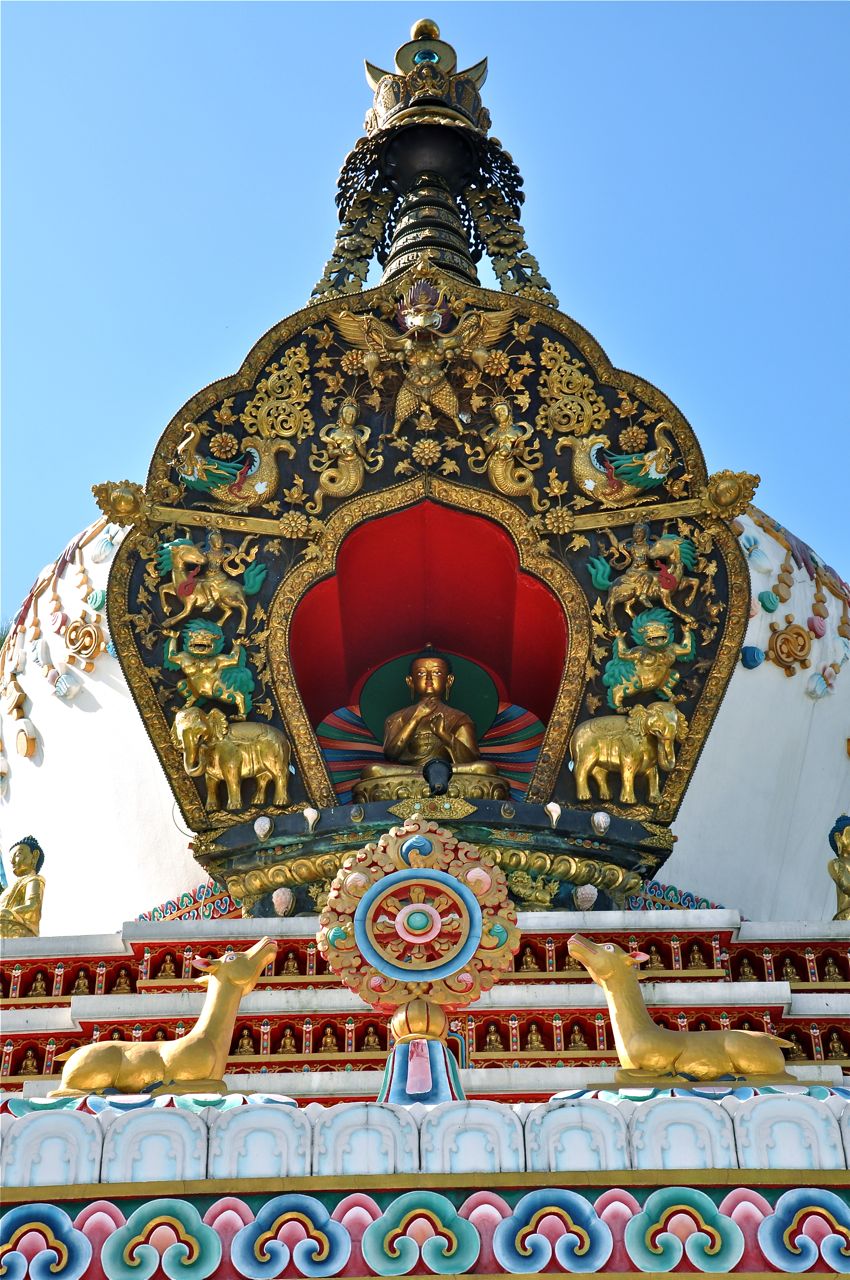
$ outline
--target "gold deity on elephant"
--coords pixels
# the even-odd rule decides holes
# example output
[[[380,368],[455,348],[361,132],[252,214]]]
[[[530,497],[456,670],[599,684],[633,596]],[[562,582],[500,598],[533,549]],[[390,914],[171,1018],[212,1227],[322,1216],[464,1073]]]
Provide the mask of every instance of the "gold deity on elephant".
[[[363,363],[371,380],[382,365],[401,365],[403,380],[395,400],[393,425],[390,434],[394,437],[407,419],[419,409],[438,410],[453,423],[460,435],[464,431],[458,396],[447,375],[447,366],[453,359],[468,358],[481,369],[489,357],[489,349],[508,331],[515,317],[511,311],[490,312],[470,311],[450,330],[453,314],[446,294],[427,279],[418,279],[399,301],[396,316],[398,329],[368,313],[341,312],[333,321],[343,338],[352,346],[364,352]]]
[[[657,805],[661,800],[659,771],[671,772],[675,764],[675,745],[683,740],[688,730],[687,720],[675,707],[663,702],[653,702],[648,707],[636,706],[626,716],[616,715],[599,717],[579,724],[570,740],[570,752],[574,765],[578,801],[591,800],[589,778],[593,777],[600,799],[611,799],[608,777],[609,772],[619,773],[621,780],[620,803],[635,804],[635,780],[644,776],[648,784],[648,803]]]
[[[508,783],[493,766],[480,758],[474,723],[468,714],[447,704],[454,678],[450,659],[429,647],[413,658],[406,681],[414,703],[391,714],[385,721],[383,748],[384,762],[366,766],[352,792],[357,803],[416,794],[425,786],[423,770],[431,761],[446,761],[451,767],[451,785],[458,794],[506,800],[509,793]]]
[[[274,787],[273,804],[283,806],[288,800],[289,745],[283,733],[273,726],[253,721],[229,721],[221,710],[213,708],[206,712],[199,707],[188,705],[176,713],[172,729],[172,742],[182,750],[184,771],[191,777],[204,777],[206,786],[206,808],[213,811],[219,808],[219,783],[224,782],[227,793],[227,810],[234,811],[243,808],[241,790],[243,781],[254,778],[256,787],[252,802],[254,806],[264,805],[270,784]]]
[[[245,717],[252,706],[252,696],[255,686],[254,676],[247,664],[244,648],[241,642],[235,641],[230,654],[223,653],[225,638],[222,628],[216,623],[198,619],[185,624],[182,633],[182,649],[177,631],[166,630],[167,641],[163,664],[166,669],[182,672],[183,678],[178,682],[177,691],[186,698],[185,707],[191,707],[201,700],[213,699],[235,707],[241,717]]]
[[[355,400],[347,397],[341,405],[336,423],[327,425],[320,430],[319,437],[325,448],[313,447],[309,461],[310,469],[319,473],[319,482],[313,501],[306,504],[306,511],[316,514],[320,512],[325,498],[344,499],[351,497],[360,491],[366,474],[380,471],[384,460],[378,449],[367,447],[371,429],[364,424],[358,425],[359,408]]]
[[[238,548],[225,542],[221,531],[213,530],[209,533],[206,549],[199,548],[188,538],[181,538],[160,544],[157,555],[157,570],[161,579],[169,578],[158,589],[160,605],[165,612],[167,597],[175,597],[182,609],[168,619],[169,626],[173,626],[196,612],[204,613],[213,608],[220,609],[219,622],[223,624],[235,611],[239,614],[238,633],[245,633],[248,617],[247,598],[258,593],[266,577],[267,565],[256,561],[257,546],[249,547],[255,538],[246,536]]]
[[[496,399],[490,406],[493,424],[482,429],[480,435],[482,445],[466,448],[470,470],[480,474],[486,472],[489,482],[496,491],[510,498],[528,497],[536,511],[544,511],[549,505],[548,500],[539,498],[533,473],[543,464],[543,457],[538,441],[529,442],[533,429],[528,423],[514,423],[510,405],[506,399]]]
[[[675,641],[673,618],[666,609],[657,608],[643,611],[632,621],[631,634],[636,646],[628,649],[622,632],[615,632],[613,654],[606,665],[601,682],[608,690],[608,703],[614,710],[623,710],[624,699],[641,693],[654,692],[664,699],[673,702],[681,700],[675,689],[681,678],[674,665],[678,662],[690,663],[695,658],[696,646],[693,631],[688,623],[683,624],[684,638],[680,644]]]

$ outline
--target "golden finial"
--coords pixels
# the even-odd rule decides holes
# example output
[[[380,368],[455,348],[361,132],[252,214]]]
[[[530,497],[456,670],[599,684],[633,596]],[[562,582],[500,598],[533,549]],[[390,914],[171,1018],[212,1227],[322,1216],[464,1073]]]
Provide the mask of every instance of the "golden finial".
[[[415,40],[428,39],[434,40],[439,39],[440,33],[440,29],[436,22],[431,19],[425,18],[416,22],[411,29],[411,39]]]

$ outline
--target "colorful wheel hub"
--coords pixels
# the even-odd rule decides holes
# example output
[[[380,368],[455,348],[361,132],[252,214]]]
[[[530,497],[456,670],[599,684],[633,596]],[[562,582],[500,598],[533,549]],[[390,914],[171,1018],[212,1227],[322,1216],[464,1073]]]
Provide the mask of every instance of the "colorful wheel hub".
[[[503,872],[484,860],[477,848],[460,841],[434,823],[412,819],[386,833],[380,840],[346,859],[334,881],[321,920],[318,942],[323,957],[344,982],[372,1004],[390,1010],[419,997],[450,1007],[466,1004],[491,986],[500,972],[509,969],[520,939]]]

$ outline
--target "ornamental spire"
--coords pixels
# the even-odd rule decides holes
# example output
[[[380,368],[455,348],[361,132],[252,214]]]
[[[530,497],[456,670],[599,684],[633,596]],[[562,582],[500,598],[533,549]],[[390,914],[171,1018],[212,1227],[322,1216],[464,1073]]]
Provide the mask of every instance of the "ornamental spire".
[[[440,38],[439,26],[428,18],[414,24],[410,39],[397,50],[393,72],[366,61],[366,77],[375,97],[365,121],[366,136],[358,140],[343,166],[338,183],[337,201],[341,223],[332,256],[312,296],[318,299],[360,292],[374,257],[384,269],[383,282],[399,276],[426,251],[431,262],[469,284],[478,284],[475,264],[487,252],[503,291],[557,307],[557,301],[528,248],[519,218],[524,195],[519,170],[497,139],[489,137],[490,117],[479,96],[487,74],[487,58],[460,72],[454,48]]]

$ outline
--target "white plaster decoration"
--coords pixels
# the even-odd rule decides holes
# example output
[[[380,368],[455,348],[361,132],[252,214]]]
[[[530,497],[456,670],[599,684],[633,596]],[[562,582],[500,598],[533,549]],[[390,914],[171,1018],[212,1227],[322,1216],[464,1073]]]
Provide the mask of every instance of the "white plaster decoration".
[[[415,1121],[403,1107],[372,1102],[339,1103],[329,1108],[311,1108],[313,1120],[313,1140],[312,1173],[325,1176],[354,1175],[366,1172],[381,1174],[411,1173],[419,1171],[419,1137]]]
[[[705,1169],[738,1167],[733,1125],[729,1114],[715,1102],[705,1099],[678,1096],[651,1099],[636,1106],[629,1120],[629,1134],[633,1167],[637,1169]]]
[[[106,1183],[124,1182],[197,1180],[206,1177],[207,1161],[207,1124],[196,1114],[175,1108],[150,1107],[109,1117],[104,1138],[101,1180]]]
[[[3,1186],[42,1186],[97,1182],[100,1178],[102,1133],[94,1117],[75,1111],[58,1111],[43,1115],[31,1114],[16,1118],[6,1115],[0,1117],[0,1130],[3,1139],[1,1164]]]
[[[209,1126],[209,1143],[207,1176],[211,1178],[300,1177],[310,1174],[312,1126],[305,1113],[292,1106],[269,1104],[238,1106],[221,1112],[207,1107],[206,1114]]]
[[[835,889],[825,870],[830,853],[825,837],[835,817],[847,807],[847,758],[844,745],[850,720],[850,642],[837,634],[842,615],[841,601],[827,591],[828,617],[823,637],[813,634],[809,668],[788,676],[770,660],[749,671],[738,663],[673,827],[679,839],[662,872],[665,882],[687,886],[712,900],[737,907],[747,916],[760,919],[828,921],[835,911]],[[772,622],[784,628],[787,614],[811,633],[814,586],[805,568],[794,564],[791,592],[769,612],[759,599],[775,585],[787,553],[780,541],[744,513],[742,543],[749,558],[754,611],[743,645],[767,652]],[[812,687],[829,663],[843,668],[827,696],[817,696]],[[758,850],[759,856],[742,858],[741,849]]]
[[[459,1101],[440,1104],[430,1109],[420,1125],[420,1158],[422,1173],[519,1172],[525,1170],[525,1147],[522,1122],[509,1107],[490,1101]]]
[[[848,1169],[850,1169],[850,1102],[843,1100],[844,1104],[838,1116],[840,1130],[844,1147],[845,1159]]]
[[[594,1099],[565,1099],[540,1105],[530,1110],[525,1121],[525,1133],[527,1170],[537,1172],[554,1172],[578,1170],[628,1169],[630,1162],[626,1120],[619,1108],[605,1101]]]
[[[798,1094],[760,1095],[742,1102],[727,1098],[721,1105],[732,1114],[740,1168],[841,1169],[847,1167],[838,1121],[829,1107],[819,1100]]]

